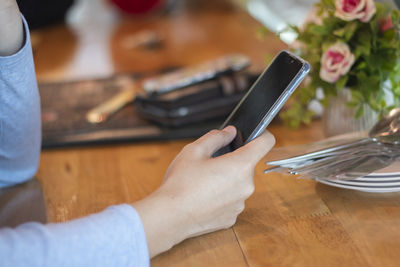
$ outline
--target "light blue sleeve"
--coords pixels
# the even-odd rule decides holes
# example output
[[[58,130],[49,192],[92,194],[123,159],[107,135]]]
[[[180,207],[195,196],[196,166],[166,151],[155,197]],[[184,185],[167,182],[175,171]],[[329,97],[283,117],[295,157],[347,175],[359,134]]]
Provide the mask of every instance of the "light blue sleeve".
[[[0,187],[12,186],[30,179],[34,176],[38,168],[39,162],[41,143],[41,124],[40,101],[36,80],[28,27],[24,19],[25,35],[25,41],[24,45],[16,54],[6,57],[0,57]]]
[[[145,235],[141,221],[135,210],[129,205],[119,205],[110,207],[100,213],[65,223],[44,225],[37,223],[29,223],[23,224],[14,229],[4,228],[0,230],[0,265],[17,267],[22,266],[32,267],[41,266],[72,266],[76,267],[99,266],[115,267],[132,266],[149,266],[149,258]]]
[[[145,234],[141,221],[136,211],[129,205],[111,206],[102,212],[83,218],[64,223],[43,225],[38,223],[27,223],[14,228],[6,228],[0,229],[0,266],[27,266],[31,267],[42,266],[149,266],[149,258]],[[24,19],[26,41],[22,49],[17,53],[8,57],[0,57],[0,187],[8,186],[25,181],[33,177],[37,170],[39,162],[41,138],[40,103],[35,74],[28,29]]]

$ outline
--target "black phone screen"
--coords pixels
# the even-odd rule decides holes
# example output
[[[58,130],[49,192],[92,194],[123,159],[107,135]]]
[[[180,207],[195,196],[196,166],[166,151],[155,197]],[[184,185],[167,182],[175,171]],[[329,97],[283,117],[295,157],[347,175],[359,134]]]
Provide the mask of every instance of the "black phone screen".
[[[236,127],[237,131],[237,136],[231,144],[229,150],[233,150],[243,145],[255,129],[272,107],[301,69],[303,67],[303,63],[286,52],[284,51],[280,53],[252,86],[239,107],[231,117],[224,125],[232,125]]]

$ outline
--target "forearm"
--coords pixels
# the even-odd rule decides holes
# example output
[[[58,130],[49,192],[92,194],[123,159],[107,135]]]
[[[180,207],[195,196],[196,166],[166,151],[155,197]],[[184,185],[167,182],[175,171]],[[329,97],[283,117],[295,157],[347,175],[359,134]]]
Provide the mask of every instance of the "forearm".
[[[64,223],[44,225],[36,223],[27,223],[14,229],[8,228],[0,230],[0,257],[2,266],[78,266],[149,266],[149,260],[145,237],[140,220],[135,211],[127,205],[120,205],[108,208],[102,212],[79,219]]]
[[[32,52],[30,44],[28,28],[26,26],[26,39],[23,47],[14,54],[6,57],[0,57],[0,187],[8,186],[25,181],[33,177],[37,170],[39,161],[41,142],[41,133],[40,102],[35,73]],[[22,22],[21,15],[18,14],[19,22]],[[0,44],[4,39],[0,38]],[[0,15],[0,20],[4,19]]]
[[[23,31],[23,27],[19,11],[17,4],[15,0],[0,0],[0,56],[7,56],[11,55],[15,53],[22,47],[24,36]]]

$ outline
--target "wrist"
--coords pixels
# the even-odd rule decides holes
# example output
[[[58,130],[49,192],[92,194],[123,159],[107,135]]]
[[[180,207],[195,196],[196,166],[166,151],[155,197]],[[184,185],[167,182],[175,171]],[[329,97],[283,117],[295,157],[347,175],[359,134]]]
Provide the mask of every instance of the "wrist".
[[[179,243],[186,238],[188,232],[183,222],[182,218],[177,211],[178,209],[174,199],[157,191],[149,196],[139,201],[132,203],[133,206],[141,218],[146,236],[150,257],[153,257],[163,252],[168,250],[175,245]]]

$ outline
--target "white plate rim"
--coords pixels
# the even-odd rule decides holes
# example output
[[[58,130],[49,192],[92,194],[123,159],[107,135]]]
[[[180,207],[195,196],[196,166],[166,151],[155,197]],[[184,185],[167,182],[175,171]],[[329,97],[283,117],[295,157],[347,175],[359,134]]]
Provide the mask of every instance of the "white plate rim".
[[[395,181],[399,181],[400,183],[400,177],[398,176],[388,176],[390,177],[382,176],[373,176],[371,177],[367,176],[363,176],[365,177],[360,177],[355,179],[351,179],[354,181],[363,181],[380,182]]]
[[[400,172],[389,172],[391,173],[387,172],[389,173],[371,173],[367,175],[364,176],[369,177],[382,177],[380,176],[387,177],[391,177],[395,176],[400,177]]]
[[[398,192],[400,191],[400,187],[381,187],[379,188],[363,187],[339,184],[329,181],[318,178],[316,178],[316,181],[320,182],[320,183],[336,187],[347,189],[351,189],[353,190],[366,192],[373,193],[381,193]]]
[[[358,186],[367,187],[399,187],[400,189],[400,180],[396,180],[396,182],[392,181],[381,181],[381,183],[380,183],[376,181],[356,180],[331,180],[319,178],[322,180],[339,184],[348,185]]]

